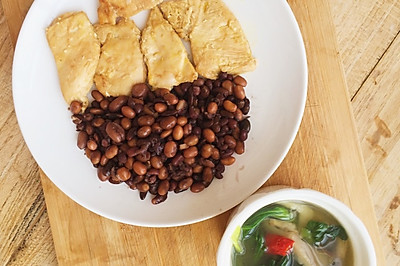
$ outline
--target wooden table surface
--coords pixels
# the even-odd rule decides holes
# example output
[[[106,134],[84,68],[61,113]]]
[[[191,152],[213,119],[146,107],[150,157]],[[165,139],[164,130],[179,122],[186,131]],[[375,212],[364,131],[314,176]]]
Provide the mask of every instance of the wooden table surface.
[[[399,140],[400,124],[400,90],[397,89],[400,84],[400,63],[398,59],[400,52],[400,2],[396,0],[386,1],[371,0],[359,1],[336,0],[331,2],[331,12],[335,26],[339,52],[342,60],[359,138],[366,168],[382,241],[382,245],[387,265],[400,265],[400,176],[399,172],[400,144]],[[11,100],[11,72],[13,49],[20,23],[7,23],[7,21],[22,21],[23,16],[28,10],[31,0],[3,0],[0,9],[0,83],[4,91],[0,96],[0,103],[3,109],[0,115],[0,170],[0,264],[21,265],[44,265],[57,264],[56,255],[37,165],[32,158],[20,134]]]

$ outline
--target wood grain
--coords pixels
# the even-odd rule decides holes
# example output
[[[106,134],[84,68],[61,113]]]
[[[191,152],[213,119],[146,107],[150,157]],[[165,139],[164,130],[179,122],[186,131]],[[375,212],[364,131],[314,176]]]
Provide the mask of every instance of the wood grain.
[[[342,0],[338,1],[329,1],[331,6],[334,21],[336,28],[339,50],[341,55],[350,96],[353,97],[362,86],[368,76],[375,67],[389,46],[400,31],[400,1],[396,0],[351,1],[347,0]]]
[[[399,114],[400,98],[398,91],[400,80],[398,58],[400,47],[399,35],[400,29],[400,2],[395,0],[385,1],[350,1],[342,0],[331,2],[333,17],[337,32],[339,48],[342,58],[350,93],[353,99],[352,103],[358,132],[370,184],[371,191],[379,224],[380,233],[383,239],[382,244],[383,251],[388,265],[400,265],[400,230],[400,210],[399,206],[400,190],[399,162],[400,152],[399,130],[400,126]]]
[[[354,110],[354,114],[358,122],[357,127],[360,134],[360,139],[368,174],[372,189],[372,192],[375,196],[375,206],[383,240],[385,255],[388,261],[396,263],[392,265],[400,265],[400,244],[399,240],[400,234],[400,176],[399,172],[400,154],[400,79],[399,75],[400,63],[398,57],[400,53],[400,36],[397,36],[393,43],[389,48],[379,63],[366,81],[362,89],[355,97],[353,101]],[[365,106],[368,106],[368,111],[365,110]]]
[[[39,178],[38,168],[30,154],[19,130],[12,102],[11,77],[11,71],[13,51],[13,46],[9,37],[9,33],[2,9],[0,4],[0,85],[2,89],[0,96],[0,104],[2,108],[0,118],[0,152],[2,160],[0,160],[0,186],[1,190],[0,197],[0,264],[21,265],[28,261],[34,264],[51,264],[55,262],[54,248],[50,229],[48,225],[48,217],[45,208],[44,197]]]
[[[14,0],[10,1],[6,0],[1,0],[4,11],[5,14],[9,20],[8,27],[9,25],[10,30],[9,34],[11,38],[12,43],[16,43],[20,28],[21,28],[24,19],[33,1],[34,0]]]
[[[396,58],[399,53],[399,42],[396,38],[398,31],[398,1],[391,0],[385,1],[379,0],[357,1],[338,0],[330,2],[338,37],[338,49],[342,57],[347,81],[350,88],[350,97],[354,97],[353,105],[356,115],[356,122],[370,180],[381,233],[384,239],[383,246],[388,265],[400,265],[399,242],[399,200],[400,193],[399,166],[400,151],[398,138],[399,124],[396,113],[400,98],[396,92],[399,78],[397,73],[399,69]],[[0,83],[6,95],[0,95],[0,104],[11,109],[3,108],[0,118],[2,159],[7,158],[0,163],[3,167],[11,163],[14,167],[1,168],[0,186],[2,190],[0,194],[0,265],[11,261],[17,266],[30,262],[35,265],[55,264],[55,253],[49,229],[47,214],[43,209],[43,197],[38,181],[37,168],[25,147],[15,150],[15,143],[23,141],[21,135],[9,141],[10,132],[19,132],[15,119],[8,119],[12,111],[10,78],[12,61],[7,29],[3,27],[5,19],[0,11],[0,59]],[[12,40],[15,41],[19,28],[32,0],[2,0],[11,31]],[[298,169],[288,157],[268,184],[279,183],[279,176],[309,176],[316,167]],[[305,158],[301,158],[300,135],[310,132],[317,138],[323,137],[311,129],[306,129],[302,127],[298,137],[288,156],[294,156],[298,160],[304,162]],[[313,116],[313,112],[308,109],[319,103],[308,99],[306,111]],[[319,187],[319,180],[307,180],[312,186]],[[40,218],[27,214],[38,210],[41,214]],[[3,138],[4,125],[11,128]],[[376,146],[366,140],[369,138],[376,141]],[[320,165],[332,163],[329,159]],[[143,257],[139,262],[147,262]],[[17,163],[7,162],[12,160],[20,162]],[[292,185],[297,184],[293,178]],[[288,1],[293,5],[296,1]],[[314,158],[315,154],[306,158]],[[375,96],[368,96],[372,92]],[[374,73],[374,69],[380,71]],[[377,76],[377,80],[371,78]],[[98,237],[103,238],[101,233]]]

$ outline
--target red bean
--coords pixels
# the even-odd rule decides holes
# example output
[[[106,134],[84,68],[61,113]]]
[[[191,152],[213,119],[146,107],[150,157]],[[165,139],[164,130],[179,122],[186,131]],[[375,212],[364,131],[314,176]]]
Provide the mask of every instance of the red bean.
[[[84,131],[80,131],[78,135],[77,144],[78,148],[80,149],[84,149],[86,147],[88,139],[88,134]]]
[[[164,153],[167,158],[171,158],[175,156],[177,151],[177,145],[174,141],[170,141],[166,143],[164,149]]]
[[[241,85],[239,86],[245,87],[247,86],[247,82],[244,78],[240,76],[236,76],[233,81],[236,85]]]
[[[133,168],[134,172],[138,175],[145,175],[147,173],[147,169],[145,165],[141,162],[137,161],[133,163]]]
[[[70,111],[74,114],[79,114],[81,112],[82,108],[82,103],[78,101],[72,101],[70,105]]]

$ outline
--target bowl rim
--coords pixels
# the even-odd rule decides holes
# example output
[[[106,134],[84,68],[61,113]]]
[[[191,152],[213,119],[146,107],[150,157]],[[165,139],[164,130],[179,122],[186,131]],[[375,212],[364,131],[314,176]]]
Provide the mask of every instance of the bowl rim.
[[[219,245],[217,253],[217,265],[231,265],[231,253],[232,251],[231,236],[235,229],[240,226],[256,211],[265,206],[281,201],[301,201],[312,204],[323,209],[332,215],[345,229],[351,240],[354,257],[354,265],[371,266],[376,266],[376,256],[374,247],[368,231],[362,222],[352,211],[349,207],[342,202],[332,197],[318,191],[312,189],[306,188],[297,189],[284,186],[270,186],[261,189],[244,201],[234,209],[228,220],[226,228]]]

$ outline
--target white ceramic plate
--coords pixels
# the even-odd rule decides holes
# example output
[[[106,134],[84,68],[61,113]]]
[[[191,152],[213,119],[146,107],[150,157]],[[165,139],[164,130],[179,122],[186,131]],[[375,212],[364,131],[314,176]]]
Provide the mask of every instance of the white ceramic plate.
[[[225,2],[238,18],[248,38],[254,55],[259,63],[256,71],[245,75],[248,81],[247,94],[251,101],[251,118],[252,128],[246,146],[246,154],[237,157],[236,163],[228,168],[222,180],[214,180],[210,187],[198,194],[187,192],[176,194],[170,193],[167,201],[157,206],[152,206],[149,195],[145,201],[139,200],[138,192],[130,190],[125,184],[115,185],[100,182],[93,167],[82,151],[77,148],[75,126],[71,121],[69,112],[61,94],[55,63],[45,36],[45,30],[55,17],[67,11],[85,11],[93,23],[97,21],[97,0],[35,0],[21,29],[15,53],[13,69],[13,93],[15,107],[20,127],[28,147],[41,168],[57,187],[79,204],[96,213],[111,219],[125,223],[143,226],[162,227],[182,225],[201,221],[219,214],[233,207],[245,199],[260,187],[270,176],[280,164],[293,142],[302,117],[306,96],[307,72],[305,52],[300,32],[294,17],[285,0],[226,0]],[[144,24],[146,17],[145,12],[133,18],[140,27]]]

